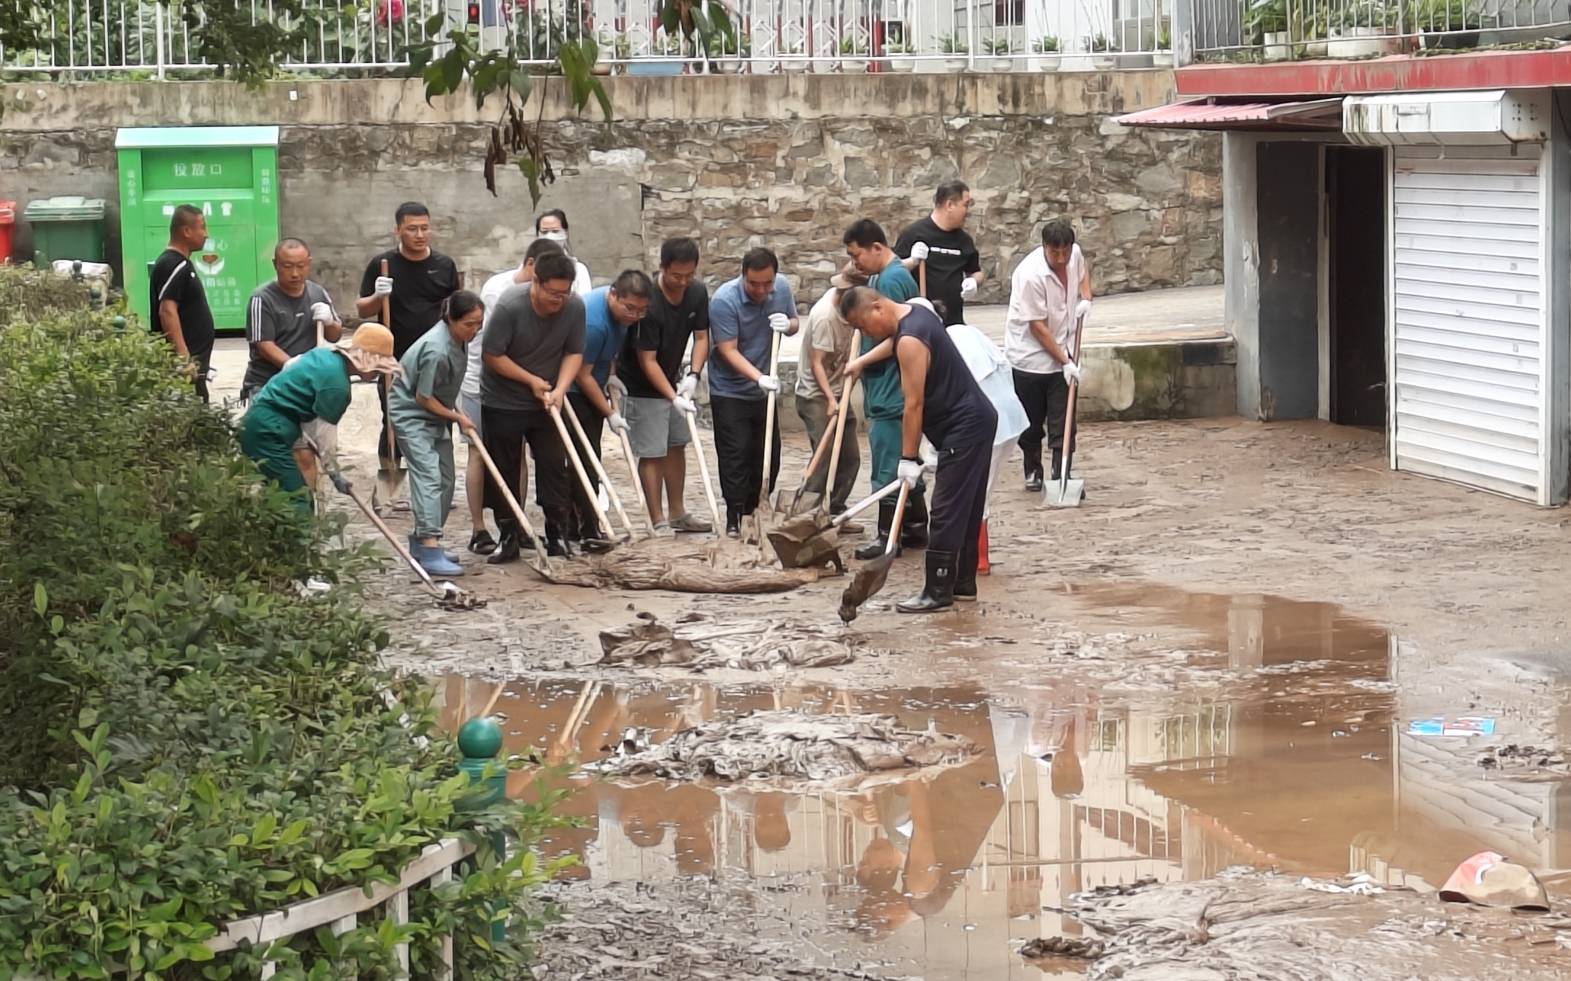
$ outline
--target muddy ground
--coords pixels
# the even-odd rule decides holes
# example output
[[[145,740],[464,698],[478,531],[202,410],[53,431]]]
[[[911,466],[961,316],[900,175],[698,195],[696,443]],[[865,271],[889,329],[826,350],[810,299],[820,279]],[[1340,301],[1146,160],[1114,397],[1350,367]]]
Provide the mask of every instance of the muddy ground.
[[[683,728],[761,710],[893,716],[910,729],[958,734],[982,749],[962,763],[889,774],[850,786],[783,786],[766,779],[683,782],[576,775],[569,809],[583,824],[546,843],[582,863],[553,893],[566,917],[545,938],[543,978],[1078,978],[1086,960],[1022,958],[1020,948],[1034,938],[1098,938],[1073,905],[1086,890],[1155,878],[1160,888],[1211,888],[1234,865],[1330,879],[1363,872],[1398,896],[1395,911],[1354,896],[1343,920],[1305,922],[1303,938],[1330,948],[1303,973],[1266,956],[1253,969],[1184,974],[1183,936],[1116,963],[1129,977],[1406,977],[1453,954],[1453,977],[1571,977],[1565,920],[1444,908],[1432,895],[1459,860],[1488,847],[1540,873],[1558,910],[1571,908],[1571,789],[1562,751],[1571,745],[1567,588],[1568,515],[1389,471],[1380,434],[1323,425],[1216,421],[1093,425],[1083,435],[1081,466],[1090,499],[1080,510],[1041,510],[1010,469],[993,496],[992,575],[981,580],[981,602],[918,621],[891,609],[920,582],[920,555],[898,561],[887,588],[849,629],[834,617],[843,577],[768,596],[695,595],[544,584],[521,563],[499,570],[468,556],[462,585],[489,601],[482,610],[442,612],[391,564],[370,597],[394,627],[396,665],[434,678],[455,724],[494,700],[510,749],[573,767],[617,752],[624,739],[662,741]],[[625,630],[647,613],[668,624],[696,611],[711,625],[762,623],[766,632],[729,640],[747,649],[808,637],[846,646],[854,659],[832,667],[653,666],[644,658],[602,665],[601,630]],[[346,458],[369,487],[372,415],[359,399],[345,431]],[[1410,735],[1410,723],[1434,716],[1489,718],[1493,735]],[[791,445],[782,482],[793,483],[806,448]],[[450,545],[467,539],[467,514],[459,504]],[[610,452],[606,465],[626,491],[625,466]],[[1509,744],[1542,748],[1533,754],[1491,752]],[[526,773],[510,789],[531,793]]]

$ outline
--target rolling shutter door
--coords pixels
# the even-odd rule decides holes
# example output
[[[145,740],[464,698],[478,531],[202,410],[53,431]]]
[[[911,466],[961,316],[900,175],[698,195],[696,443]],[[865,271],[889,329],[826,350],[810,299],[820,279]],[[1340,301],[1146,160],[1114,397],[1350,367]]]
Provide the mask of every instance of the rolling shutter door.
[[[1544,201],[1538,144],[1511,147],[1403,146],[1394,147],[1393,222],[1392,464],[1396,469],[1438,477],[1532,501],[1548,504],[1545,375],[1547,299],[1543,253]]]

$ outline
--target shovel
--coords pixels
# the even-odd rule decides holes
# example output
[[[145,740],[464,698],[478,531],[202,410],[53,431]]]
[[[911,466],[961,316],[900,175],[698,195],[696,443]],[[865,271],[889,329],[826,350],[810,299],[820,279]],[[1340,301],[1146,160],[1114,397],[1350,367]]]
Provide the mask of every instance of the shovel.
[[[755,513],[755,529],[758,536],[758,545],[766,560],[768,556],[767,542],[764,531],[765,511],[770,505],[769,498],[771,465],[773,461],[773,435],[776,421],[777,403],[777,391],[770,391],[767,396],[765,426],[759,501]],[[778,381],[778,365],[781,334],[772,330],[769,372]]]
[[[560,406],[552,405],[548,410],[574,471],[578,477],[580,484],[601,527],[607,534],[615,534],[614,529],[606,513],[599,503],[598,496],[590,482],[586,471],[563,421]],[[614,546],[617,542],[604,540],[592,546],[586,542],[585,548],[606,549]]]
[[[887,580],[890,568],[897,554],[900,532],[911,484],[899,480],[901,486],[885,553],[862,565],[843,592],[838,613],[843,623],[848,624],[856,618],[860,606],[882,589]]]
[[[1084,480],[1070,478],[1075,415],[1079,381],[1072,381],[1069,386],[1060,463],[1060,479],[1047,485],[1044,490],[1044,505],[1054,507],[1079,507],[1084,497]],[[1077,321],[1073,356],[1080,359],[1081,339],[1084,323],[1084,317]]]
[[[820,465],[835,433],[826,429],[807,465],[798,484],[792,491],[778,490],[775,497],[774,510],[790,515],[796,515],[803,509],[802,498],[807,484]],[[822,505],[824,494],[810,495],[812,506],[809,510],[818,510]]]
[[[855,378],[849,376],[844,376],[839,407],[835,421],[835,434],[831,452],[831,460],[825,484],[825,494],[832,496],[838,471],[846,422],[849,415],[850,397]],[[853,329],[847,355],[848,359],[858,356],[860,349],[861,332]]]
[[[650,538],[655,536],[655,528],[652,520],[637,463],[633,453],[629,437],[625,430],[618,434],[623,456],[628,466],[643,521]],[[619,412],[625,410],[625,397],[622,406],[617,407]]]
[[[534,549],[540,565],[538,571],[547,582],[552,582],[549,559],[524,510],[503,479],[494,462],[480,440],[474,438],[466,433],[472,451],[478,454],[491,478],[500,490],[519,524],[523,534],[527,536]]]
[[[630,542],[636,535],[632,522],[624,508],[619,496],[607,473],[599,456],[591,445],[585,431],[570,404],[564,401],[563,406],[567,418],[578,439],[585,449],[586,456],[607,494],[627,533],[627,538]],[[607,523],[607,530],[614,533],[614,529]]]
[[[398,464],[396,448],[396,437],[391,419],[390,402],[393,381],[391,376],[385,376],[383,383],[383,400],[389,407],[385,414],[385,457],[379,449],[378,476],[377,486],[373,488],[373,506],[381,500],[391,507],[396,498],[406,471]],[[383,296],[381,322],[391,330],[390,296]],[[381,263],[381,276],[386,277],[389,273],[389,263],[385,258]]]
[[[690,441],[694,448],[708,505],[714,522],[712,526],[718,533],[724,526],[715,498],[700,429],[697,422],[696,411],[684,413],[689,431]]]
[[[832,518],[819,511],[789,518],[769,532],[768,538],[784,568],[801,568],[813,565],[821,565],[833,553],[837,554],[838,539],[832,535],[849,520],[896,491],[901,482],[897,479]]]

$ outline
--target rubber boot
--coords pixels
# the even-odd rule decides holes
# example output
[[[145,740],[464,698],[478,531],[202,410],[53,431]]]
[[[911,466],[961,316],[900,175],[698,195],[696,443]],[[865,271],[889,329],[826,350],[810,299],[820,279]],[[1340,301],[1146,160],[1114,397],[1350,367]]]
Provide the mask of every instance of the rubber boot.
[[[571,543],[564,532],[565,523],[549,519],[546,523],[546,551],[548,556],[553,557],[570,558],[574,555]]]
[[[986,576],[990,575],[989,544],[987,519],[984,518],[981,524],[978,542],[978,559],[976,575]]]
[[[929,549],[925,557],[926,585],[919,595],[896,605],[902,613],[929,613],[951,608],[955,599],[955,553],[943,550]]]
[[[442,555],[450,564],[459,564],[460,557],[451,551],[444,549],[439,549]],[[418,536],[410,535],[406,541],[412,554],[418,544]]]
[[[879,510],[876,537],[857,548],[853,554],[856,559],[865,561],[883,555],[887,549],[890,530],[892,528],[897,501],[886,498],[879,502]]]
[[[900,544],[902,548],[925,549],[929,539],[928,525],[929,515],[924,492],[913,491],[909,496],[905,515],[902,522]]]
[[[432,578],[446,578],[462,576],[464,569],[456,563],[448,561],[440,547],[417,544],[412,549],[412,557]]]
[[[1029,492],[1040,492],[1043,487],[1043,470],[1040,446],[1034,452],[1023,449],[1024,489]]]
[[[489,565],[502,565],[516,561],[520,558],[521,542],[521,533],[516,521],[506,520],[498,520],[499,542],[496,548],[486,560]]]

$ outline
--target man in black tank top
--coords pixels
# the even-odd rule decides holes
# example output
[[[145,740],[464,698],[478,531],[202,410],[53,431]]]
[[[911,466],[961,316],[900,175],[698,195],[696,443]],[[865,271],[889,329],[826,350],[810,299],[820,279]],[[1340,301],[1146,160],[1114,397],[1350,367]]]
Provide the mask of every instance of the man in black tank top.
[[[840,312],[847,321],[880,343],[871,354],[898,359],[905,401],[899,477],[914,484],[925,467],[919,451],[923,435],[937,448],[937,473],[930,510],[925,587],[920,595],[897,605],[905,613],[932,612],[950,607],[956,599],[975,600],[979,537],[998,415],[975,380],[939,317],[927,306],[894,302],[869,288],[857,287],[843,293]]]

